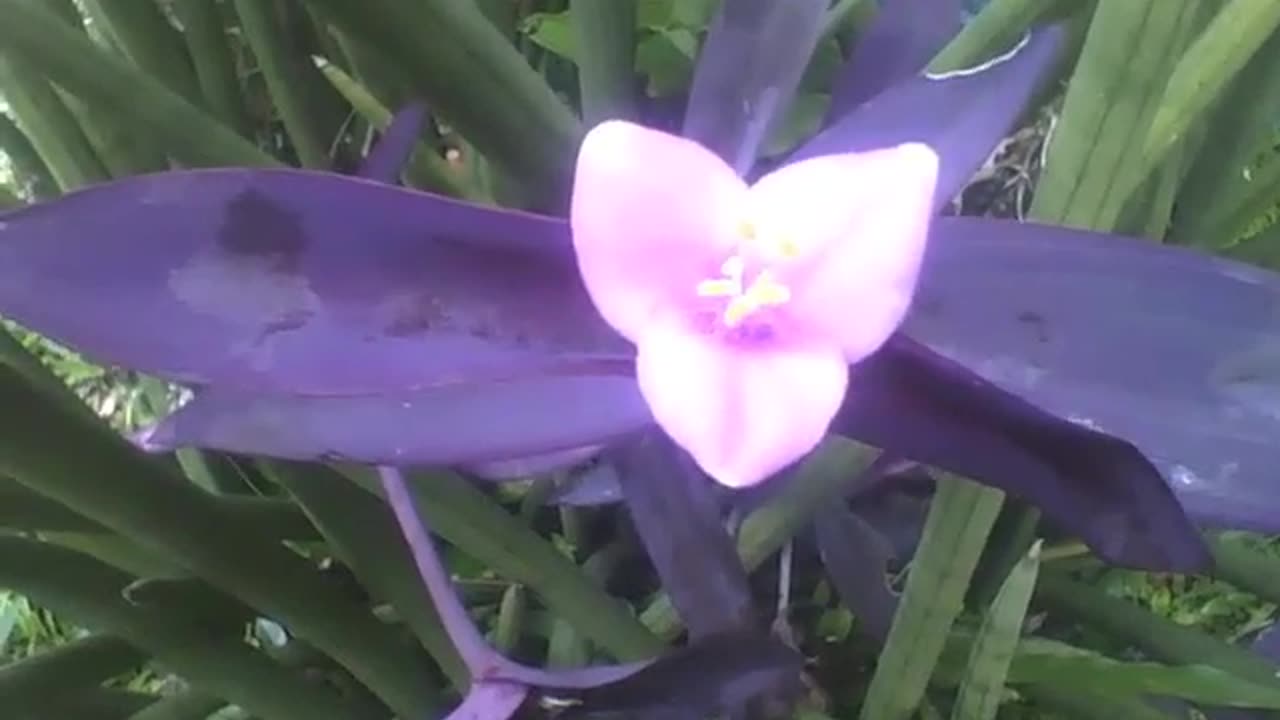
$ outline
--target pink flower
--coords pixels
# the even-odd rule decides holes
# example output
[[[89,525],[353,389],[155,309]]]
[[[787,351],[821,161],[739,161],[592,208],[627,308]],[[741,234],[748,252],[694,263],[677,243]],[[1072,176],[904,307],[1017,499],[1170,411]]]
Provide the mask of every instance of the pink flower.
[[[571,226],[580,273],[597,310],[612,327],[637,346],[638,383],[657,423],[714,479],[733,488],[757,483],[808,453],[822,440],[845,395],[849,366],[876,351],[900,324],[911,302],[928,231],[939,159],[923,144],[813,158],[785,166],[749,185],[718,157],[693,141],[621,121],[608,121],[592,129],[580,148],[572,201]]]

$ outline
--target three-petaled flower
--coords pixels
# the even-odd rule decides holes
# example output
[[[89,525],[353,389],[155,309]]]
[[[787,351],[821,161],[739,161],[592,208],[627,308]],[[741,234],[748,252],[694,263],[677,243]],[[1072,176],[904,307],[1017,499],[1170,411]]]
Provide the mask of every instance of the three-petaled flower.
[[[578,158],[571,212],[574,245],[583,282],[604,320],[636,346],[638,383],[657,423],[714,479],[733,488],[757,483],[806,454],[820,442],[845,396],[849,365],[875,352],[901,323],[911,303],[927,237],[938,168],[938,157],[925,145],[913,143],[874,151],[823,156],[788,164],[749,185],[718,157],[693,141],[619,120],[597,125],[584,139]]]

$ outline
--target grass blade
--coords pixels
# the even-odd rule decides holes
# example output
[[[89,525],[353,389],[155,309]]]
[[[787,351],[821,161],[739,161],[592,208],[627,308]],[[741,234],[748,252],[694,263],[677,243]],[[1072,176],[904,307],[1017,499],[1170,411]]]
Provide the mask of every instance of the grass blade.
[[[581,130],[571,111],[473,3],[453,0],[368,0],[359,4],[343,0],[307,0],[354,38],[384,50],[413,80],[433,108],[490,159],[515,175],[529,187],[550,196],[567,187],[572,163]]]
[[[13,175],[12,182],[28,197],[34,201],[51,198],[58,194],[58,184],[31,142],[9,115],[0,112],[0,151],[4,152],[9,158]],[[20,204],[16,196],[9,201],[8,205],[12,206]]]
[[[342,696],[289,671],[232,637],[212,638],[207,631],[189,623],[185,617],[153,606],[143,609],[130,605],[120,593],[132,578],[74,552],[15,537],[0,537],[0,584],[13,588],[41,605],[85,625],[119,637],[155,656],[160,662],[197,684],[218,693],[253,712],[277,720],[342,720],[360,715]]]
[[[319,79],[307,56],[297,49],[281,17],[281,5],[275,0],[234,0],[244,37],[257,60],[273,104],[302,166],[311,169],[328,169],[332,163],[329,154],[330,139],[336,129],[322,127],[323,116],[313,101],[317,92],[314,81]]]
[[[78,123],[52,86],[32,63],[5,51],[3,33],[12,23],[0,23],[0,90],[9,104],[18,125],[64,193],[91,184],[108,180],[109,173],[96,154]]]
[[[160,82],[95,46],[86,36],[68,27],[37,0],[0,0],[0,12],[7,20],[0,24],[0,51],[21,58],[47,75],[49,79],[86,102],[153,135],[160,146],[178,159],[191,165],[276,166],[278,162],[170,90]]]
[[[1038,576],[1041,542],[1037,541],[1025,557],[1013,568],[986,613],[973,645],[966,673],[961,683],[952,716],[953,720],[994,720],[999,709],[1007,676],[1021,633],[1023,623]]]
[[[19,715],[26,709],[34,709],[43,701],[58,694],[76,689],[96,686],[109,679],[127,672],[144,662],[147,656],[132,645],[117,637],[105,635],[91,635],[53,648],[25,659],[0,666],[0,697],[4,698],[5,709]]]
[[[860,717],[866,720],[906,720],[912,716],[923,697],[930,677],[944,648],[949,631],[961,611],[967,587],[1003,501],[1003,493],[954,476],[947,476],[939,481],[899,607],[863,704]]]
[[[91,16],[103,24],[120,49],[134,65],[150,76],[159,80],[172,91],[192,102],[199,100],[198,85],[189,55],[179,33],[170,23],[155,0],[131,0],[125,3],[114,0],[81,0],[90,10]]]
[[[205,105],[221,122],[241,135],[249,138],[251,130],[242,95],[242,90],[235,63],[228,41],[227,27],[217,4],[204,0],[174,0],[173,8],[184,28],[184,36]]]

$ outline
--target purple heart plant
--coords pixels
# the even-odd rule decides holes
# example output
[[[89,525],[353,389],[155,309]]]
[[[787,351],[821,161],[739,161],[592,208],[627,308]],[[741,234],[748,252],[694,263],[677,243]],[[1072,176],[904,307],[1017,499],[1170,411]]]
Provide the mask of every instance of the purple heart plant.
[[[134,439],[152,453],[194,448],[282,460],[375,466],[437,610],[471,680],[471,693],[451,718],[500,718],[537,704],[540,712],[642,710],[657,718],[729,710],[799,674],[798,655],[758,629],[745,574],[722,523],[723,504],[753,490],[782,492],[824,443],[855,441],[884,450],[884,460],[929,465],[995,487],[1040,509],[1051,523],[1114,565],[1177,572],[1203,570],[1210,558],[1196,525],[1277,531],[1276,501],[1262,492],[1280,453],[1273,440],[1280,416],[1250,370],[1267,357],[1280,281],[1262,270],[1130,238],[1015,220],[952,216],[944,211],[1055,77],[1070,39],[1062,26],[1039,26],[966,67],[926,72],[926,64],[960,28],[959,9],[910,16],[918,2],[890,2],[839,73],[825,120],[790,150],[765,153],[827,28],[827,1],[723,0],[701,49],[680,124],[664,104],[613,89],[616,102],[571,128],[571,154],[528,148],[494,165],[530,199],[522,210],[396,186],[426,119],[420,104],[398,115],[356,177],[319,170],[236,167],[168,170],[101,183],[0,215],[0,315],[95,359],[188,386],[193,398]],[[559,671],[527,667],[497,652],[472,624],[414,508],[400,469],[459,468],[479,474],[578,467],[586,459],[602,488],[619,488],[692,640],[689,648],[656,661]],[[498,161],[509,146],[483,129],[517,121],[452,106],[458,125]],[[316,2],[340,22],[361,22],[339,3]],[[698,667],[703,688],[667,684]]]

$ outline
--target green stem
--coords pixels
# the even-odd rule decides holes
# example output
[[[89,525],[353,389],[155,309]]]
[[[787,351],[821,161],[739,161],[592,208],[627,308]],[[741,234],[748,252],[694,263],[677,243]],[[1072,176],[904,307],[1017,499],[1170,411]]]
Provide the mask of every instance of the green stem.
[[[612,118],[628,119],[634,114],[635,79],[634,65],[636,0],[569,0],[569,10],[574,28],[578,56],[577,61],[583,111],[588,126]]]

